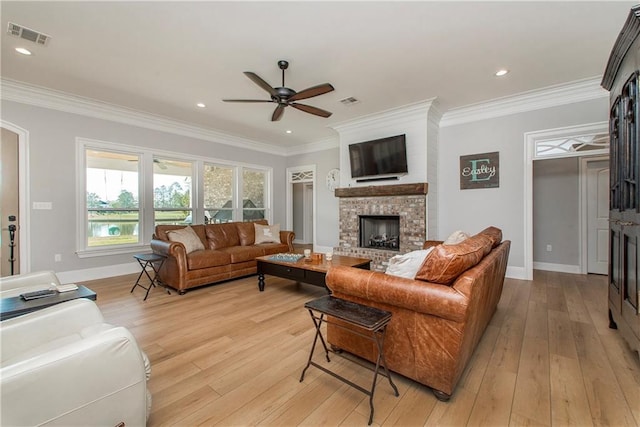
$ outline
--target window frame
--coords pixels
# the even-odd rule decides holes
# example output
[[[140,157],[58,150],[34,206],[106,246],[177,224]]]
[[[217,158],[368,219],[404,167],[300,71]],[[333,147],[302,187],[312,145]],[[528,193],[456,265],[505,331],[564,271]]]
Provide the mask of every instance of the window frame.
[[[144,220],[144,206],[145,202],[144,191],[144,172],[145,168],[144,153],[132,147],[92,140],[77,138],[77,145],[76,162],[78,166],[76,184],[77,225],[76,238],[76,254],[81,258],[106,255],[137,252],[145,247]],[[125,244],[102,246],[88,246],[88,239],[87,174],[87,152],[91,150],[129,155],[138,157],[139,161],[138,172],[138,209],[125,209],[129,211],[138,211],[138,242],[130,244]]]
[[[191,205],[193,224],[203,224],[205,216],[204,197],[204,165],[209,164],[233,168],[233,188],[232,221],[242,221],[243,215],[242,199],[243,179],[243,169],[265,172],[265,219],[273,223],[273,167],[199,156],[112,142],[76,137],[76,253],[81,258],[134,253],[149,249],[150,240],[155,230],[154,181],[153,159],[160,158],[192,163],[192,188]],[[88,222],[86,204],[86,150],[93,150],[135,155],[140,158],[138,173],[138,204],[139,218],[138,233],[139,241],[135,244],[106,246],[102,247],[88,247],[87,242]]]

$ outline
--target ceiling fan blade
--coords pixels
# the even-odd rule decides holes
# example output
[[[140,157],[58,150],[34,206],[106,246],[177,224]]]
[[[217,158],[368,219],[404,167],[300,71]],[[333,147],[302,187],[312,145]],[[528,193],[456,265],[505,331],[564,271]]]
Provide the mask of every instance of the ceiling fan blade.
[[[274,111],[272,117],[271,121],[279,121],[282,116],[284,112],[285,104],[279,104]]]
[[[331,117],[332,113],[322,109],[315,107],[303,104],[295,103],[290,103],[289,105],[299,110],[312,114],[326,118]]]
[[[258,100],[240,99],[224,99],[221,101],[226,102],[232,102],[251,103],[267,103],[274,102],[276,101],[270,100]]]
[[[256,84],[269,93],[272,96],[276,98],[277,94],[276,90],[272,87],[265,81],[256,74],[252,72],[244,72],[244,74]]]
[[[309,98],[324,94],[330,92],[334,90],[334,88],[330,83],[325,83],[305,89],[297,93],[288,99],[288,101],[295,101]]]

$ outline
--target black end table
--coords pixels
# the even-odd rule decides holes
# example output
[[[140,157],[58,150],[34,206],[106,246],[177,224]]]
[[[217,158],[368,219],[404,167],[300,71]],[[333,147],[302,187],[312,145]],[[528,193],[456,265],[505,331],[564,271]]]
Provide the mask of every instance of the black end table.
[[[374,410],[373,399],[378,373],[387,377],[396,397],[400,395],[386,366],[383,350],[384,339],[387,325],[391,319],[392,313],[382,310],[331,296],[325,296],[305,303],[305,306],[308,310],[316,328],[316,332],[307,364],[301,374],[300,383],[304,380],[305,371],[312,365],[353,387],[369,396],[370,414],[368,425],[372,423]],[[322,334],[321,329],[322,322],[331,324],[375,342],[378,350],[371,389],[368,390],[358,385],[322,366],[312,360],[318,337],[324,348],[327,361],[330,362],[329,351]],[[334,318],[364,331],[362,332],[345,327],[339,323],[333,321]],[[320,313],[319,318],[316,313]],[[383,372],[379,372],[381,367]]]
[[[77,290],[64,292],[59,292],[53,295],[28,301],[23,299],[19,296],[4,298],[0,299],[0,320],[5,320],[45,308],[64,302],[80,298],[86,298],[95,301],[97,298],[97,294],[85,286],[79,285]]]
[[[145,302],[152,287],[160,286],[166,289],[168,294],[171,294],[169,288],[160,281],[158,277],[159,271],[165,261],[166,257],[162,255],[154,253],[148,253],[144,254],[137,254],[133,255],[140,265],[142,270],[130,292],[131,294],[137,286],[138,286],[147,291],[143,300]],[[150,281],[148,287],[144,287],[139,281],[144,273]],[[152,278],[149,273],[149,267],[154,274]]]

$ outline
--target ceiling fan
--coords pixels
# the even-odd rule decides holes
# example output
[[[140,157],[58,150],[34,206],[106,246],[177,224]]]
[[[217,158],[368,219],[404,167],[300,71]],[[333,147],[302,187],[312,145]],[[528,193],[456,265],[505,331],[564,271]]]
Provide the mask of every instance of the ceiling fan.
[[[290,106],[302,111],[322,117],[329,118],[332,113],[322,109],[308,105],[297,103],[296,101],[313,97],[333,91],[334,87],[328,83],[317,85],[298,92],[285,86],[285,71],[288,67],[289,63],[284,60],[279,60],[278,65],[282,72],[282,87],[272,87],[264,80],[254,73],[249,71],[243,73],[256,84],[270,94],[271,100],[231,99],[223,99],[224,102],[263,103],[268,102],[278,104],[272,115],[271,121],[278,121],[282,117],[285,107]]]

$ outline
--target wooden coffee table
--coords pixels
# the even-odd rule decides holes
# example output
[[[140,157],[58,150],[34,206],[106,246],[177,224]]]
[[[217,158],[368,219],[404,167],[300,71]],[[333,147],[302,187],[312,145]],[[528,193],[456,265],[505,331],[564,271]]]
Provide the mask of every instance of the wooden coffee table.
[[[369,270],[371,261],[370,259],[336,255],[334,254],[332,260],[328,261],[324,259],[321,261],[307,261],[303,258],[295,262],[290,262],[270,259],[273,255],[264,256],[256,258],[257,264],[259,290],[264,291],[265,282],[264,275],[267,274],[274,276],[298,281],[326,288],[325,280],[328,270],[333,266],[347,266]]]

